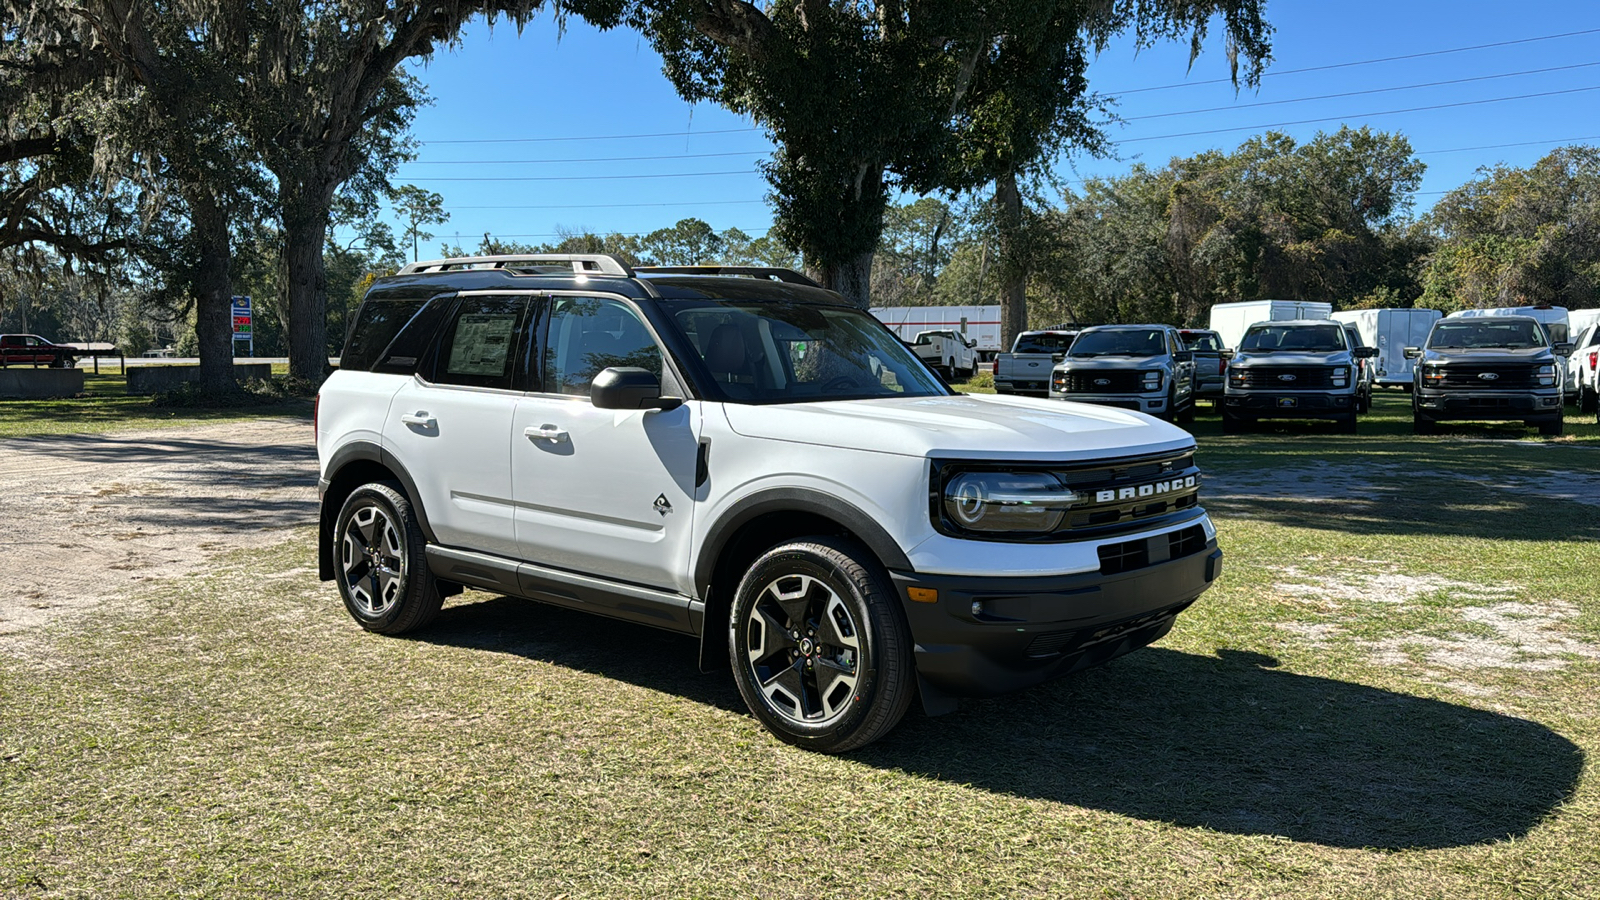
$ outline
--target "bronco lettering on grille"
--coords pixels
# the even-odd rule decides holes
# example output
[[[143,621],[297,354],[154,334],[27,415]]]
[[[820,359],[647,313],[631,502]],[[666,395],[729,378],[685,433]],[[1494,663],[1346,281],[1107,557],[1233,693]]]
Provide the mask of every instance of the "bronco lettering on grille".
[[[1098,490],[1093,501],[1099,503],[1116,502],[1155,497],[1196,487],[1198,482],[1198,476],[1191,475],[1184,478],[1113,489]]]

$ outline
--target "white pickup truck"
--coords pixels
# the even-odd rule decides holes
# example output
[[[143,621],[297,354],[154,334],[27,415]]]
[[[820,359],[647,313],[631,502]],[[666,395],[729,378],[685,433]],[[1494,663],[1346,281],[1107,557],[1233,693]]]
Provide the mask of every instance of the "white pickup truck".
[[[918,333],[911,345],[914,352],[925,364],[952,380],[965,380],[971,377],[977,364],[976,341],[953,330],[933,330]]]

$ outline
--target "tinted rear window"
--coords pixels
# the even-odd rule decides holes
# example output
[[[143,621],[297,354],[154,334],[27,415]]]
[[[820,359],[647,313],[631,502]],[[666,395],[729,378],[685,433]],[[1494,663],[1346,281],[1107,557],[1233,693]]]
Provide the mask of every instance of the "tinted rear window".
[[[390,300],[369,300],[363,303],[356,320],[352,326],[340,359],[340,368],[347,370],[369,370],[401,330],[428,301],[422,299]]]

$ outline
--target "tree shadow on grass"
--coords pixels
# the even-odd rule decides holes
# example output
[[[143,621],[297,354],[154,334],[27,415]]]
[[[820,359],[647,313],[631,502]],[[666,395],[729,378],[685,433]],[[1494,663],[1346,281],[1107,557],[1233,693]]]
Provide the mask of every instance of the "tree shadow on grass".
[[[1347,682],[1281,671],[1270,656],[1225,650],[1212,657],[1150,647],[1102,667],[1001,699],[974,702],[952,715],[931,720],[914,711],[890,736],[851,755],[857,762],[1009,794],[1233,834],[1270,835],[1342,848],[1413,849],[1474,845],[1524,835],[1565,801],[1576,786],[1584,761],[1580,748],[1540,723]],[[699,674],[693,639],[508,598],[451,606],[419,640],[518,655],[613,678],[726,710],[745,710],[729,674]]]

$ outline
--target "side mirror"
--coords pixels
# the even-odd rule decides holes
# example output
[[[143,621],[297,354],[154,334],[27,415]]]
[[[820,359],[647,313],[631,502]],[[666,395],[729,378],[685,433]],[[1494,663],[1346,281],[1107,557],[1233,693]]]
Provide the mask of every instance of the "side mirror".
[[[1371,359],[1377,357],[1378,353],[1377,348],[1367,347],[1358,347],[1353,349],[1352,356],[1357,359]]]
[[[1559,342],[1553,345],[1553,352],[1557,355],[1564,357],[1570,357],[1575,348],[1575,344],[1571,342]]]
[[[1178,362],[1193,362],[1193,352],[1189,350],[1182,350],[1174,353],[1173,356],[1174,360]]]
[[[1065,357],[1066,353],[1064,352],[1056,352],[1051,354],[1052,361],[1058,363],[1062,361]]]
[[[1421,358],[1422,354],[1422,349],[1418,347],[1405,347],[1403,353],[1405,358],[1413,360]]]
[[[603,409],[649,409],[670,410],[682,405],[683,399],[675,397],[662,397],[660,383],[656,375],[645,369],[636,367],[611,367],[603,370],[594,377],[591,384],[591,402],[595,407]]]
[[[1232,349],[1222,349],[1219,353],[1220,358],[1224,360],[1233,360],[1236,356],[1236,350]]]

